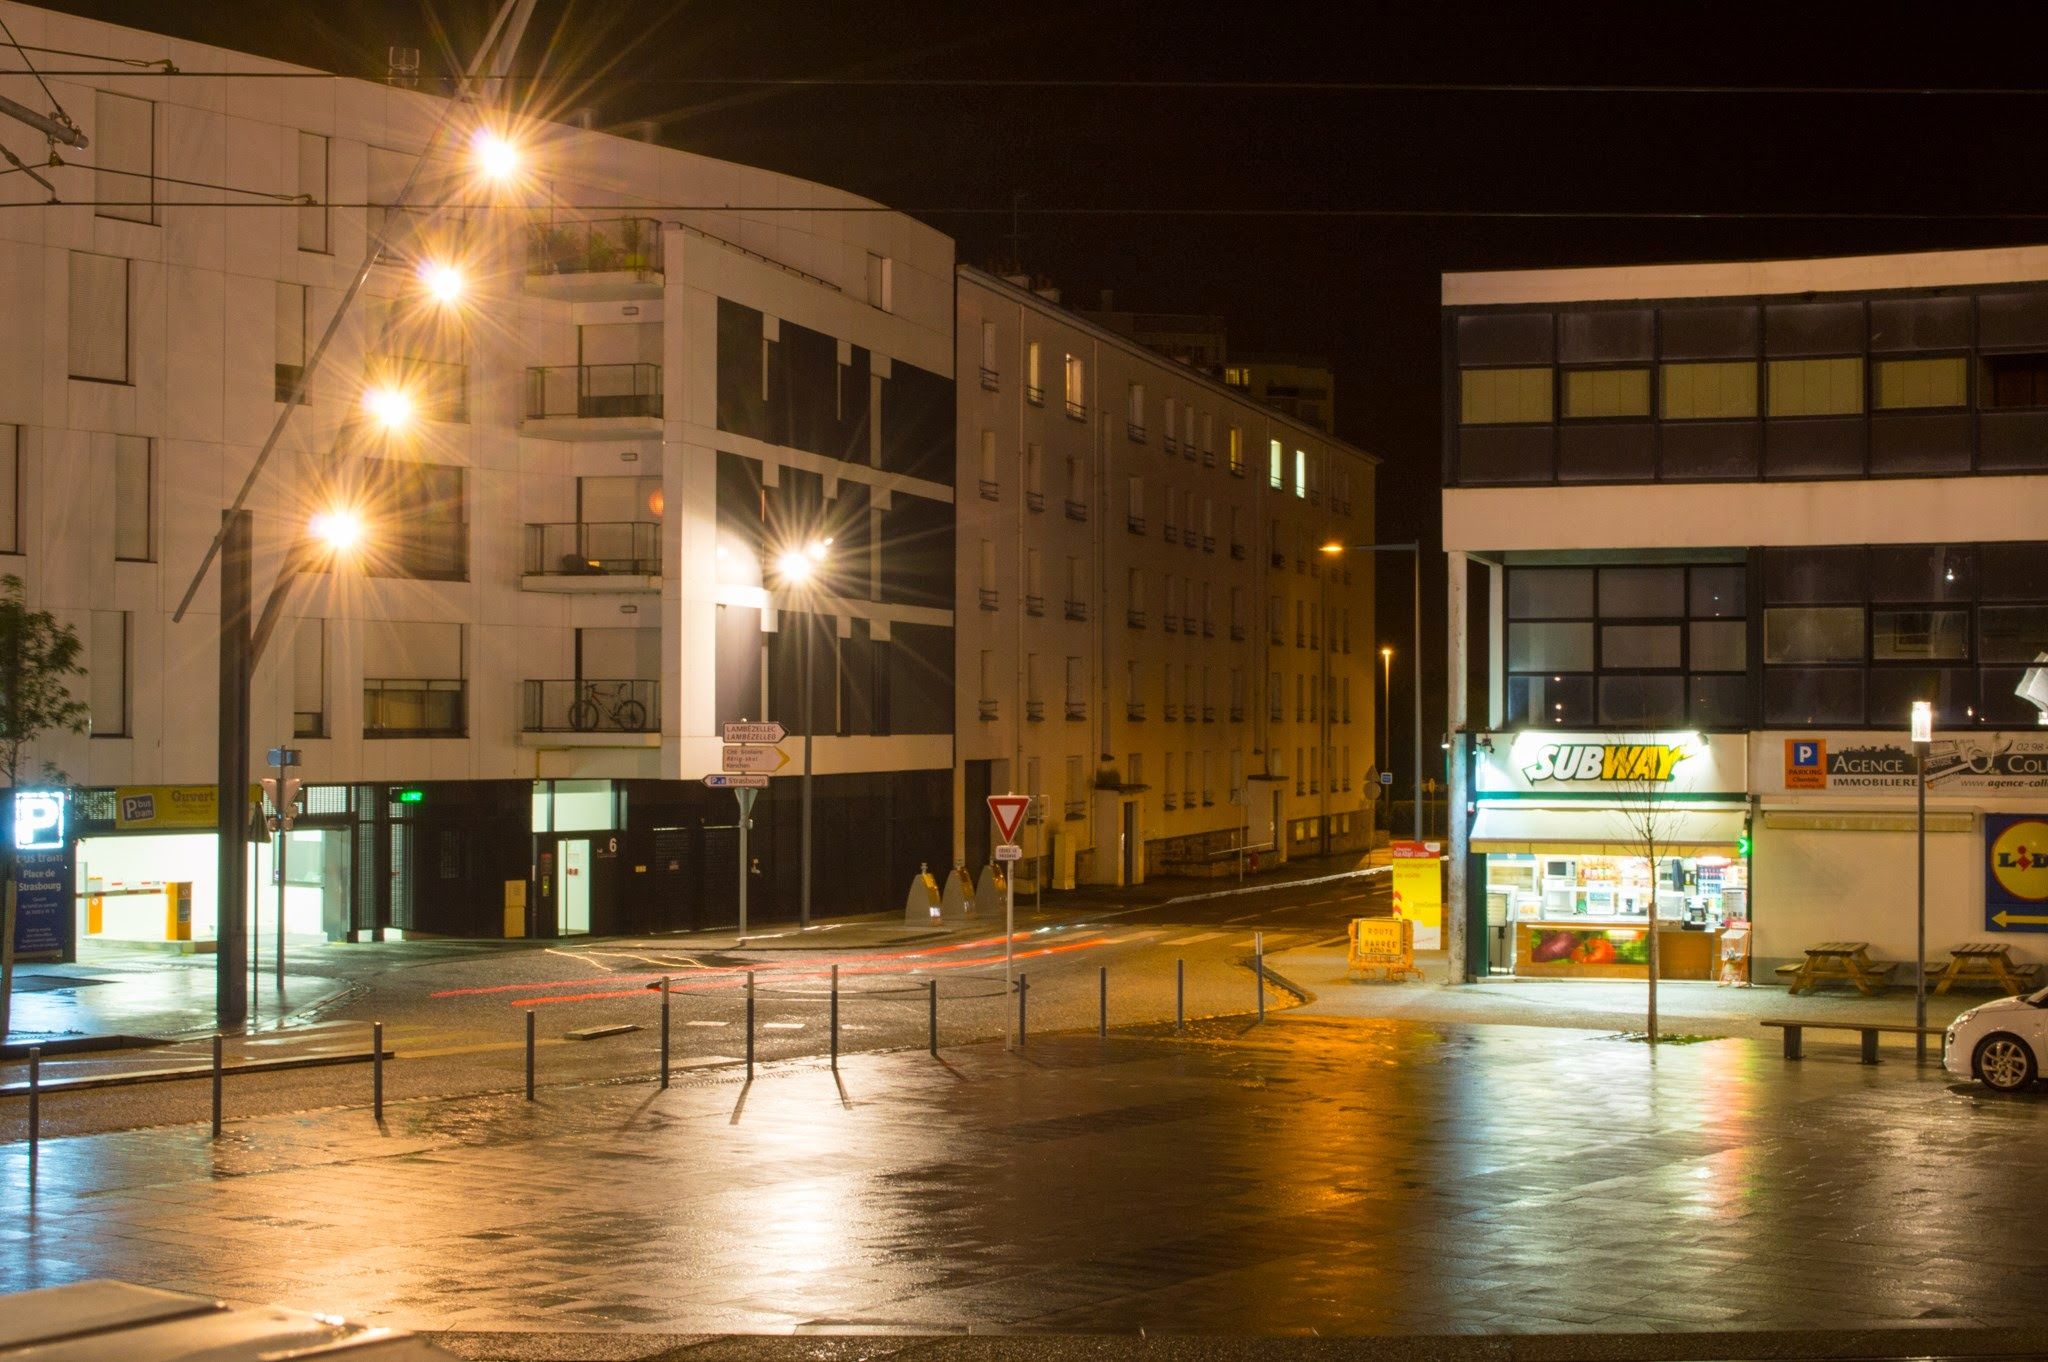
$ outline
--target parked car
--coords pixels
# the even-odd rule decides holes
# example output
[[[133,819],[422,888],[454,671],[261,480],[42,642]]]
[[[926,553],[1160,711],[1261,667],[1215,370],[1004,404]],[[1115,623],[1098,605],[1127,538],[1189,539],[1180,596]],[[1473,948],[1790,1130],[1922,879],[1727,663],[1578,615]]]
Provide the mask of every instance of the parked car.
[[[1973,1078],[2001,1092],[2023,1090],[2041,1076],[2042,1057],[2048,1056],[2048,987],[2028,994],[2008,997],[1978,1006],[1958,1016],[1945,1033],[1944,1066],[1951,1073],[1964,1078]]]

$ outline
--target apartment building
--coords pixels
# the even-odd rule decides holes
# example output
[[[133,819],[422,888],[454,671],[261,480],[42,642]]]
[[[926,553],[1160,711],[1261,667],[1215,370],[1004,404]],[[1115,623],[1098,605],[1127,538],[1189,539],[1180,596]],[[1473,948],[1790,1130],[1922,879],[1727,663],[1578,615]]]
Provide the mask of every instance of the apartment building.
[[[959,859],[978,868],[990,855],[984,796],[1009,791],[1034,795],[1023,882],[1129,884],[1158,873],[1234,873],[1242,847],[1269,859],[1367,845],[1373,807],[1374,645],[1371,555],[1341,549],[1373,541],[1374,458],[1002,278],[965,267],[958,270],[958,643]]]
[[[597,132],[449,107],[437,98],[4,2],[0,8],[21,43],[81,53],[49,87],[91,140],[90,169],[50,169],[64,203],[0,213],[0,284],[15,340],[0,383],[0,565],[84,640],[92,732],[39,745],[70,778],[68,895],[31,950],[149,941],[205,950],[213,932],[217,588],[210,574],[182,623],[171,612],[378,231],[385,245],[254,493],[257,599],[300,552],[310,518],[339,508],[363,521],[361,550],[298,575],[254,683],[253,747],[297,746],[309,795],[288,850],[288,932],[340,940],[398,932],[546,936],[727,922],[743,875],[757,920],[798,911],[798,737],[756,808],[748,866],[739,865],[735,797],[701,782],[721,767],[721,724],[744,717],[814,734],[816,912],[870,910],[953,848],[953,248],[941,233],[832,188]],[[470,139],[482,131],[512,144],[510,175],[479,175]],[[0,179],[0,202],[40,205],[41,190],[21,174]],[[3,76],[0,89],[42,107],[29,76]],[[255,849],[266,906],[272,847]],[[157,80],[146,65],[167,57],[184,76]],[[718,202],[803,209],[706,211]]]
[[[1928,958],[1970,941],[2007,942],[2020,959],[2042,959],[2048,885],[2033,864],[2048,796],[2048,545],[2036,507],[2048,489],[2048,247],[1823,259],[1449,275],[1444,278],[1444,532],[1449,564],[1456,821],[1451,903],[1463,905],[1470,973],[1641,975],[1653,914],[1666,975],[1705,978],[1725,970],[1760,981],[1822,941],[1864,941],[1878,960],[1915,959],[1923,780]],[[1924,764],[1909,738],[1915,702],[1930,705],[1933,731]],[[1644,811],[1657,822],[1654,867],[1645,848]]]

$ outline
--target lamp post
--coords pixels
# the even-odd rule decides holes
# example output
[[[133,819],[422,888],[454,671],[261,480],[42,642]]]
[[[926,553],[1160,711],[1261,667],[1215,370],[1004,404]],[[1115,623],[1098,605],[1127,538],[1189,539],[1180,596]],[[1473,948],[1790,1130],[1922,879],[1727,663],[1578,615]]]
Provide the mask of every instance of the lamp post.
[[[811,921],[812,893],[813,797],[813,637],[817,620],[807,613],[804,620],[800,663],[803,748],[800,788],[800,872],[799,929],[807,930]],[[832,538],[824,537],[782,552],[775,562],[785,588],[795,590],[807,587],[822,570]]]
[[[1911,738],[1915,759],[1917,852],[1915,987],[1916,1062],[1923,1065],[1926,1060],[1926,817],[1927,769],[1931,746],[1932,707],[1929,701],[1914,701],[1911,710]]]
[[[1420,564],[1420,546],[1418,542],[1349,544],[1331,542],[1321,546],[1321,553],[1335,558],[1349,552],[1390,552],[1411,554],[1413,570],[1413,661],[1414,723],[1413,823],[1415,841],[1423,839],[1423,815],[1421,798],[1422,768],[1422,706]],[[1387,659],[1389,678],[1391,649],[1383,648],[1383,658]]]
[[[1386,771],[1391,755],[1390,725],[1391,719],[1391,662],[1394,649],[1390,645],[1382,645],[1380,650],[1383,666],[1383,682],[1380,709],[1382,721],[1381,743],[1379,757],[1375,764],[1377,769]],[[1388,805],[1387,813],[1391,813],[1390,787],[1375,788],[1376,800],[1385,799]],[[1385,795],[1381,794],[1383,788],[1390,792]]]

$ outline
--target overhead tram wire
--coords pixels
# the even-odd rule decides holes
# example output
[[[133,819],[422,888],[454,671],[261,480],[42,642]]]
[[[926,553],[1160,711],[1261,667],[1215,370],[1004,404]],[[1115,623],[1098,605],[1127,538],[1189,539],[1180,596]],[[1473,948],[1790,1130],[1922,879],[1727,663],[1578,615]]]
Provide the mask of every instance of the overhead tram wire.
[[[13,47],[22,58],[28,74],[33,75],[51,106],[53,116],[75,131],[77,125],[52,91],[42,73],[38,71],[28,53],[14,36],[3,15],[0,15],[0,35],[4,35],[6,44]],[[20,74],[13,71],[4,74]]]

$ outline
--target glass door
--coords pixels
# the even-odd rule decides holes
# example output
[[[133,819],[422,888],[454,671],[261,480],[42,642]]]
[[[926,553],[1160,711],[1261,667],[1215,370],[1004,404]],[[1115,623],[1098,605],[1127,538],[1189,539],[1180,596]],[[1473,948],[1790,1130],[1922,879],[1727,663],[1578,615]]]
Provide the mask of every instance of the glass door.
[[[558,844],[561,879],[558,932],[562,935],[588,934],[591,927],[590,903],[591,885],[591,841],[586,838],[562,838]]]

